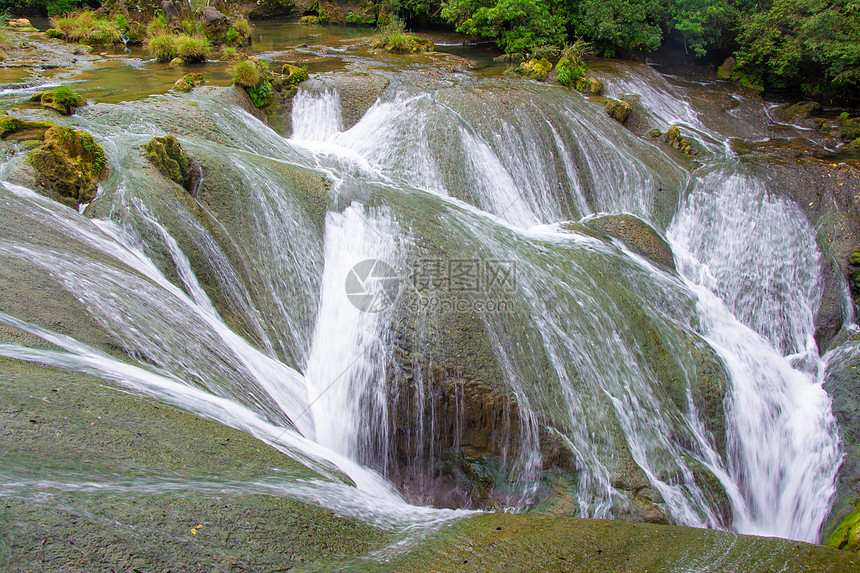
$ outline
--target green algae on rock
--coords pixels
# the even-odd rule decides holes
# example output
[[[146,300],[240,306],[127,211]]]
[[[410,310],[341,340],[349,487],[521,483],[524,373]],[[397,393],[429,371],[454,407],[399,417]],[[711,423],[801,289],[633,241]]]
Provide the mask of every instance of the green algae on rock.
[[[182,92],[189,92],[194,88],[203,85],[205,81],[201,73],[189,73],[177,80],[173,87],[174,90]]]
[[[837,527],[828,539],[826,545],[835,548],[853,552],[860,553],[860,504],[856,509],[845,518]]]
[[[57,200],[71,207],[77,208],[80,204],[89,203],[94,198],[98,182],[104,179],[107,173],[106,155],[88,132],[54,125],[45,131],[43,144],[29,153],[28,160],[39,174],[37,183],[41,189]]]
[[[71,115],[77,107],[83,105],[84,101],[82,97],[67,86],[61,86],[51,90],[38,92],[31,96],[30,101],[36,103],[40,103],[43,107],[54,110],[63,115]]]
[[[518,74],[527,76],[532,79],[539,81],[545,80],[553,67],[551,63],[545,58],[539,59],[534,59],[521,63],[515,70]]]
[[[613,98],[608,98],[604,101],[604,105],[609,116],[623,125],[625,124],[633,109],[629,103],[625,101],[612,99]]]
[[[55,125],[49,122],[25,121],[15,117],[10,116],[0,117],[0,138],[5,139],[14,139],[20,141],[44,140],[45,132]]]
[[[178,184],[188,188],[191,178],[191,159],[182,149],[176,138],[170,134],[162,137],[155,137],[146,144],[147,157],[158,169],[165,176]]]

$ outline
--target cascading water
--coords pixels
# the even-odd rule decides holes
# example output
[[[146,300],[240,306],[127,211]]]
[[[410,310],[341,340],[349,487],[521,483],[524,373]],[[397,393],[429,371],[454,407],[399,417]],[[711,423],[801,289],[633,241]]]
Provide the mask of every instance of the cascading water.
[[[655,105],[666,80],[641,72],[608,81],[612,94],[636,90],[650,115],[668,125],[681,120],[708,138],[705,166],[691,175],[663,150],[634,136],[575,93],[496,80],[474,83],[440,82],[430,89],[397,79],[356,125],[344,130],[337,89],[300,89],[293,102],[291,139],[283,139],[238,106],[201,91],[186,97],[210,110],[204,122],[182,117],[182,145],[207,169],[194,197],[153,177],[135,150],[166,126],[159,103],[91,107],[75,119],[104,141],[116,171],[83,216],[12,183],[3,183],[0,258],[46,275],[75,298],[120,353],[117,357],[4,311],[0,321],[43,338],[63,350],[51,352],[2,343],[0,355],[92,373],[254,434],[312,467],[330,481],[282,485],[282,492],[373,521],[374,507],[400,525],[434,523],[458,514],[410,509],[379,472],[390,475],[401,457],[445,487],[445,466],[506,484],[505,506],[521,509],[547,495],[548,468],[566,467],[575,514],[594,517],[641,516],[641,506],[674,523],[814,540],[828,509],[839,451],[828,398],[821,389],[813,320],[821,294],[814,234],[798,211],[742,172],[678,91]],[[503,311],[487,310],[488,290],[472,289],[459,298],[469,304],[462,315],[430,306],[410,310],[400,298],[367,312],[353,286],[394,280],[422,302],[452,287],[451,260],[485,269],[492,263],[515,269],[514,282],[491,287],[507,297]],[[590,226],[598,213],[633,213],[667,235],[678,271],[656,264]],[[468,433],[465,399],[504,403],[493,439]],[[440,427],[433,384],[451,382],[454,417]],[[429,261],[436,270],[434,291],[406,280]],[[395,383],[414,393],[408,413],[392,411]],[[406,447],[392,429],[407,413],[417,427]],[[443,432],[450,434],[454,455],[432,445]],[[437,340],[456,340],[461,346],[434,353]],[[337,481],[334,467],[350,476],[358,490]],[[560,444],[552,456],[542,449],[549,442]],[[472,335],[448,339],[461,327]],[[460,451],[479,452],[465,462]]]

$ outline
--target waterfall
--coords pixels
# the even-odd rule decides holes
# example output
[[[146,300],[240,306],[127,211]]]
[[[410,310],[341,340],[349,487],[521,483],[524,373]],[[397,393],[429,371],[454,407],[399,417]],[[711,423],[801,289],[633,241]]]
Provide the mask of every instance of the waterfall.
[[[639,68],[610,72],[609,94],[636,92],[647,115],[663,126],[681,122],[705,141],[700,167],[683,166],[672,151],[631,134],[592,103],[573,92],[506,79],[418,82],[408,72],[392,73],[392,84],[355,125],[344,130],[339,91],[309,83],[293,99],[291,138],[284,139],[253,116],[212,92],[151,98],[133,105],[93,105],[71,118],[105,142],[113,173],[83,215],[7,180],[0,187],[0,260],[71,298],[91,323],[63,333],[26,306],[3,307],[0,322],[42,338],[59,351],[0,343],[0,355],[98,375],[137,392],[249,432],[305,464],[321,477],[311,482],[289,481],[264,486],[375,523],[424,526],[463,514],[407,505],[401,494],[412,470],[434,488],[456,490],[473,481],[481,486],[445,499],[517,511],[550,500],[555,509],[585,517],[630,517],[814,541],[827,512],[840,452],[813,334],[821,290],[815,233],[798,208],[746,173],[699,117],[686,95],[657,75]],[[138,151],[152,135],[169,129],[180,121],[182,143],[205,175],[193,196],[157,176]],[[648,259],[635,245],[592,226],[597,214],[633,214],[671,246],[677,271]],[[471,288],[455,289],[455,268],[468,264],[486,274]],[[465,414],[469,407],[495,419],[474,421]],[[500,493],[489,502],[473,492],[495,489]],[[507,283],[486,270],[511,269]],[[180,106],[175,118],[162,118],[171,105]],[[424,286],[415,276],[432,268]],[[397,423],[415,432],[398,436]]]
[[[292,138],[299,140],[324,140],[342,130],[339,93],[335,90],[327,89],[318,95],[301,88],[294,98],[292,104],[292,119],[293,131]]]
[[[698,295],[704,335],[720,352],[732,373],[733,389],[726,406],[732,423],[729,427],[729,469],[743,496],[734,500],[736,530],[747,533],[770,534],[815,542],[819,528],[828,511],[827,503],[835,491],[834,482],[840,456],[829,398],[821,387],[823,370],[815,342],[813,320],[821,291],[818,273],[820,259],[813,230],[797,207],[781,199],[768,196],[761,183],[739,172],[727,174],[719,171],[701,177],[674,221],[670,232],[680,269]]]
[[[329,213],[326,220],[325,261],[319,310],[306,374],[316,441],[353,459],[384,468],[388,425],[385,386],[388,357],[385,330],[400,281],[393,269],[402,267],[397,258],[398,228],[385,213],[375,214],[365,211],[361,204],[353,204],[342,213]]]

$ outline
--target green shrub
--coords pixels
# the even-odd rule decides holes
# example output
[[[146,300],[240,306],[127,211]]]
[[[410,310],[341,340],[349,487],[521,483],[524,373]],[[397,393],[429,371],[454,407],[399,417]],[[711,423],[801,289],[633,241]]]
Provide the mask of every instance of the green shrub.
[[[239,32],[234,28],[230,26],[224,35],[224,39],[225,43],[231,44],[237,41],[239,37]]]
[[[178,55],[177,46],[177,36],[169,33],[163,33],[158,35],[147,37],[144,42],[144,46],[147,52],[156,58],[160,63],[167,63]]]
[[[235,84],[247,88],[255,87],[261,83],[264,78],[262,69],[257,60],[252,58],[236,62],[230,67],[230,71]]]
[[[533,58],[539,59],[553,58],[558,56],[562,49],[557,45],[553,44],[547,44],[534,47],[531,54]]]
[[[50,0],[45,3],[46,11],[49,16],[54,16],[69,13],[79,8],[83,2],[80,0]]]
[[[238,15],[233,21],[231,27],[236,30],[239,35],[242,39],[250,37],[252,26],[248,20],[242,15]]]
[[[201,62],[205,60],[209,50],[209,42],[204,38],[197,36],[192,36],[181,34],[177,36],[176,45],[177,55],[187,63]]]
[[[159,13],[156,17],[147,24],[146,29],[146,38],[161,36],[169,32],[169,28],[166,20],[163,14]]]
[[[272,85],[267,79],[258,86],[245,88],[255,106],[261,108],[268,105],[274,92]]]
[[[559,82],[569,88],[574,89],[579,79],[585,76],[587,70],[584,64],[580,61],[578,65],[566,58],[562,57],[557,64],[556,69],[557,78]]]

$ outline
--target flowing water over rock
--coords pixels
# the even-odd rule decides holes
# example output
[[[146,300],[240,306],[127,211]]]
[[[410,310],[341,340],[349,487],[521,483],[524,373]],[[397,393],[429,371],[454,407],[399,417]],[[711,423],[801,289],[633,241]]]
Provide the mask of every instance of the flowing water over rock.
[[[302,86],[292,105],[292,134],[278,134],[243,108],[228,87],[85,108],[70,120],[92,132],[109,153],[111,175],[82,215],[28,190],[10,162],[0,189],[0,257],[15,280],[4,277],[1,322],[51,342],[54,351],[0,343],[0,355],[90,373],[258,436],[319,474],[318,480],[277,485],[283,493],[374,522],[429,525],[461,514],[413,507],[406,502],[461,508],[542,509],[588,517],[623,517],[815,541],[827,515],[841,453],[814,334],[822,288],[815,232],[795,204],[769,194],[767,184],[749,174],[682,92],[648,68],[632,67],[608,78],[610,94],[638,93],[644,113],[662,127],[682,122],[706,147],[696,164],[621,127],[594,103],[569,90],[518,81],[464,77],[442,80],[414,71],[383,71],[388,87],[356,123],[345,115],[336,72]],[[192,194],[161,177],[140,150],[150,136],[174,132],[203,175]],[[634,232],[621,237],[587,224],[597,214],[635,214],[642,230],[668,241],[677,270],[643,256]],[[60,320],[48,321],[42,307],[48,297],[69,301]],[[28,289],[37,279],[47,290]]]

